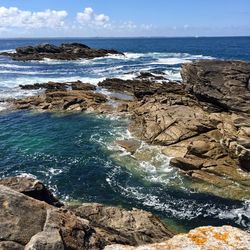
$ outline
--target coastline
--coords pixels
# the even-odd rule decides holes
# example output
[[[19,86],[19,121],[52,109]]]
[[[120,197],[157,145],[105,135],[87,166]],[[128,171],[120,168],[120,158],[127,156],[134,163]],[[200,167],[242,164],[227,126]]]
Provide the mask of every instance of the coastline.
[[[184,179],[188,179],[187,189],[195,194],[205,193],[232,200],[247,201],[250,196],[249,190],[250,178],[248,173],[249,155],[249,150],[247,142],[249,138],[248,127],[249,111],[248,107],[249,95],[244,92],[247,87],[245,83],[249,74],[249,63],[236,61],[202,61],[189,64],[184,64],[182,72],[184,83],[168,81],[158,73],[147,72],[140,72],[136,79],[128,80],[113,78],[104,80],[98,83],[98,87],[80,81],[59,83],[51,82],[33,85],[19,86],[25,90],[44,89],[41,94],[17,100],[9,100],[14,110],[28,110],[45,113],[67,112],[71,114],[78,114],[82,112],[89,112],[97,115],[101,114],[116,117],[125,117],[130,120],[129,130],[132,134],[126,134],[122,140],[117,140],[113,142],[116,151],[113,155],[113,160],[119,165],[128,165],[131,172],[135,165],[134,161],[151,162],[167,162],[166,165],[172,164],[168,172],[174,171]],[[221,88],[217,93],[213,92],[218,90],[213,83],[219,83]],[[98,92],[103,88],[108,91],[108,95]],[[164,168],[165,180],[170,176]],[[228,99],[227,95],[232,97],[232,93],[236,94],[236,97]],[[166,157],[159,160],[158,154]],[[178,191],[178,185],[183,185],[182,181],[176,186]],[[141,176],[141,172],[133,172]],[[212,84],[207,86],[204,82]],[[132,96],[133,100],[126,97]],[[152,171],[157,171],[156,167]],[[200,78],[196,79],[197,74]]]

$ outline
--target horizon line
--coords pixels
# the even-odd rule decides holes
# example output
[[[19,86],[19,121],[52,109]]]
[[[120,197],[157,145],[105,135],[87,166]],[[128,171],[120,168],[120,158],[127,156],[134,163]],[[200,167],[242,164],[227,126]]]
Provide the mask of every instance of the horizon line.
[[[15,39],[136,39],[141,38],[141,39],[145,38],[149,39],[160,38],[201,38],[245,38],[250,37],[250,35],[245,35],[235,36],[231,35],[233,36],[106,36],[97,36],[81,37],[75,36],[77,37],[71,36],[73,37],[68,36],[64,37],[62,36],[54,37],[50,36],[46,37],[47,36],[41,37],[43,36],[35,37],[0,37],[0,40]]]

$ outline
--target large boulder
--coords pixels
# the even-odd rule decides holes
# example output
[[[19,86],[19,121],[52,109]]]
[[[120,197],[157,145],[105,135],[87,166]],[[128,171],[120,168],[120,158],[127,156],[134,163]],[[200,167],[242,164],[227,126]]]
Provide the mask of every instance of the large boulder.
[[[216,105],[225,111],[232,111],[250,113],[250,62],[234,61],[219,61],[203,60],[205,61],[200,61],[189,64],[183,64],[181,74],[188,92],[194,95],[203,102],[205,101]]]

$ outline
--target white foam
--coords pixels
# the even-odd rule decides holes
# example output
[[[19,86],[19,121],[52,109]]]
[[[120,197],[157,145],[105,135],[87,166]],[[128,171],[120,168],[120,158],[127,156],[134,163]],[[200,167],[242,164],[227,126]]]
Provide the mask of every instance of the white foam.
[[[3,52],[11,53],[15,53],[15,49],[11,49],[7,50],[0,50],[0,53],[5,53]]]
[[[171,65],[176,65],[186,63],[191,63],[192,61],[187,59],[177,58],[159,58],[157,61],[152,63],[152,64],[156,64]]]
[[[5,68],[16,69],[20,69],[33,68],[30,66],[19,65],[13,64],[9,64],[3,63],[5,64],[0,64],[0,68]]]

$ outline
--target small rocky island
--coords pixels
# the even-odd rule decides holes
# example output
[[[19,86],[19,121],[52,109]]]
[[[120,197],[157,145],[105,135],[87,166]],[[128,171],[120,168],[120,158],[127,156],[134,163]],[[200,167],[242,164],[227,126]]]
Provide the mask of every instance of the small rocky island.
[[[109,50],[105,49],[97,49],[91,48],[84,44],[78,43],[66,43],[59,46],[49,44],[45,44],[34,46],[18,47],[14,53],[10,53],[6,52],[0,53],[0,55],[5,56],[10,56],[14,60],[23,61],[38,60],[42,60],[46,58],[56,60],[71,60],[84,59],[82,58],[89,59],[93,59],[93,58],[106,56],[110,54],[122,54],[122,53],[112,49]]]

